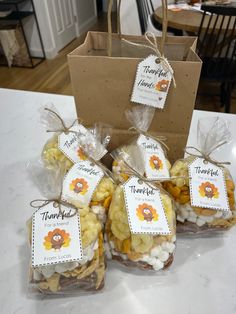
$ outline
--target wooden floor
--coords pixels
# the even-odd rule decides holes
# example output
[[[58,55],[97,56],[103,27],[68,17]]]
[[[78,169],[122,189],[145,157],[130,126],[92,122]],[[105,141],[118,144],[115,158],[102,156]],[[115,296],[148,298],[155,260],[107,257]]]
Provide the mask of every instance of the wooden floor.
[[[54,59],[45,61],[34,69],[14,68],[0,67],[0,87],[14,89],[16,89],[61,94],[66,95],[73,95],[70,80],[69,71],[67,61],[67,54],[77,47],[84,41],[85,35],[83,35],[73,41],[61,51],[59,53]],[[218,89],[217,86],[207,85],[203,83],[200,83],[199,94],[196,103],[196,109],[215,111],[224,111],[220,106],[219,97],[214,95],[216,90]],[[98,19],[98,22],[90,29],[93,30],[106,31],[106,19],[104,15]],[[233,93],[232,101],[231,112],[236,114],[236,92]],[[213,96],[205,96],[207,90]]]

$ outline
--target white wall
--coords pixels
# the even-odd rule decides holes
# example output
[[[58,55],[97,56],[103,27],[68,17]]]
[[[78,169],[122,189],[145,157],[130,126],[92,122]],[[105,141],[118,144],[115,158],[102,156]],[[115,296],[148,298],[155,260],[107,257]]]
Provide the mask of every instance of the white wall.
[[[50,17],[48,2],[49,0],[34,0],[34,3],[43,41],[46,55],[47,58],[54,58],[58,53],[55,42],[56,42]],[[86,31],[95,23],[97,19],[97,15],[96,0],[73,0],[74,13],[77,17],[76,30],[76,35],[79,36]],[[41,52],[39,41],[37,34],[36,26],[32,18],[30,18],[25,20],[24,24],[27,37],[30,43],[30,48],[32,55],[36,56],[40,56],[40,50]],[[25,5],[21,7],[26,10],[30,10],[30,5]]]
[[[48,7],[47,2],[49,0],[34,0],[35,9],[40,29],[43,42],[46,55],[47,58],[54,58],[57,54],[56,46],[54,40],[52,27],[49,15]],[[37,32],[36,25],[33,18],[29,18],[24,20],[24,28],[28,39],[30,43],[30,48],[32,55],[36,56],[40,56],[41,49],[39,41],[38,33]],[[23,7],[26,11],[32,9],[27,5]]]
[[[78,36],[85,32],[96,22],[97,18],[97,13],[96,0],[74,0],[75,4],[76,12],[78,20],[77,23],[77,36]]]

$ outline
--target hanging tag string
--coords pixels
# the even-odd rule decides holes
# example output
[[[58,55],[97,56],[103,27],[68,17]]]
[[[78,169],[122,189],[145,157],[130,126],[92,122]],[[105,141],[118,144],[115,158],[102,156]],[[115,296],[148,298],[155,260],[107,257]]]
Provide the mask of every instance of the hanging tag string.
[[[174,76],[174,72],[166,57],[165,57],[163,53],[160,52],[158,48],[158,44],[156,38],[154,34],[150,32],[146,32],[145,34],[145,38],[148,43],[148,45],[146,44],[135,43],[126,39],[122,38],[122,41],[128,44],[138,47],[144,47],[150,49],[154,51],[157,57],[157,58],[162,64],[165,70],[171,73],[173,82],[174,88],[176,88],[176,81]]]
[[[217,145],[207,154],[195,147],[191,146],[186,147],[184,150],[184,152],[191,156],[204,159],[204,161],[209,162],[219,167],[220,167],[223,165],[229,165],[232,163],[228,162],[220,162],[213,159],[210,156],[216,149],[227,143],[227,141],[225,141]],[[192,150],[196,152],[197,153],[194,153],[188,150]]]
[[[162,145],[164,149],[169,150],[169,148],[165,142],[166,141],[166,137],[164,136],[158,136],[152,135],[149,133],[133,126],[128,129],[129,131],[133,131],[132,130],[139,134],[144,135],[146,137],[148,137],[156,141],[161,145]]]
[[[31,201],[30,204],[31,207],[36,209],[40,209],[48,205],[48,204],[53,203],[54,206],[58,208],[59,214],[63,216],[64,215],[62,211],[61,206],[69,207],[74,209],[74,213],[73,213],[70,215],[65,215],[65,216],[69,218],[73,217],[78,214],[79,209],[81,209],[84,207],[77,207],[62,200],[62,193],[59,194],[61,195],[57,198],[53,199],[36,199]]]
[[[48,108],[45,108],[43,109],[51,113],[56,116],[58,120],[59,120],[62,126],[62,128],[57,130],[47,130],[48,134],[50,132],[70,133],[74,133],[78,135],[78,132],[71,130],[70,130],[76,123],[77,122],[81,123],[82,122],[78,119],[75,119],[73,123],[68,127],[66,126],[64,121],[59,114],[52,110]]]
[[[104,174],[105,175],[111,179],[113,183],[117,184],[116,180],[113,175],[111,171],[107,168],[100,162],[96,160],[91,157],[88,157],[87,155],[87,157],[91,162],[92,163],[99,167],[103,172]]]

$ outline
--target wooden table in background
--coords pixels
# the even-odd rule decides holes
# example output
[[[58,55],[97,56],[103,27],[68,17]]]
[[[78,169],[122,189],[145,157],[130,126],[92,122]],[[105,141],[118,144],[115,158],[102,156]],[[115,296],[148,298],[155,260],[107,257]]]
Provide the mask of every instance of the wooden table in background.
[[[196,34],[198,31],[201,21],[203,14],[201,11],[187,10],[176,11],[168,10],[168,26],[172,28],[185,31],[192,34]],[[160,7],[155,11],[154,16],[155,20],[161,24],[162,24],[162,7]],[[203,28],[207,27],[209,21],[210,15],[206,15],[205,22],[204,20]],[[225,18],[222,28],[222,29],[226,29],[227,28],[228,18]],[[216,30],[219,29],[221,23],[221,19],[219,19],[216,26]],[[233,29],[233,19],[229,25],[229,29]],[[214,23],[215,17],[213,17],[210,25],[214,25]]]

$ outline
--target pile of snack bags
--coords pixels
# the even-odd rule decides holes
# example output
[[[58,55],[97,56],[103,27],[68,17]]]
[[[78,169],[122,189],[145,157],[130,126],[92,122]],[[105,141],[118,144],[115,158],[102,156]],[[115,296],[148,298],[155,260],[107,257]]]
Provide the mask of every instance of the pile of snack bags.
[[[37,165],[32,164],[29,168],[32,179],[36,182],[44,197],[45,201],[37,206],[35,213],[28,222],[29,242],[32,248],[32,260],[30,270],[30,290],[48,294],[70,294],[100,291],[104,286],[107,261],[112,260],[129,269],[144,273],[160,274],[172,264],[176,247],[176,234],[211,235],[228,230],[236,223],[236,214],[234,194],[235,186],[229,171],[224,163],[210,159],[210,154],[216,149],[223,149],[222,145],[230,141],[230,135],[226,122],[216,118],[209,122],[199,121],[198,128],[198,153],[176,161],[172,166],[168,159],[168,148],[163,137],[151,135],[148,131],[155,111],[152,107],[138,105],[127,111],[126,116],[134,131],[129,142],[108,153],[107,149],[112,135],[112,127],[98,123],[93,128],[87,129],[78,120],[68,127],[53,107],[46,109],[42,114],[42,120],[46,127],[53,134],[42,149],[41,158]],[[197,192],[205,200],[206,206],[198,207],[192,199],[195,187],[190,171],[192,162],[203,163],[216,169],[214,173],[223,175],[222,192],[225,187],[225,208],[215,208],[209,205],[212,199],[219,199],[221,191],[211,182],[206,182],[200,186]],[[63,227],[55,227],[44,235],[40,244],[37,239],[45,230],[39,228],[36,216],[38,212],[54,219],[59,217]],[[66,253],[72,242],[80,249],[80,257],[53,262],[58,254]],[[103,157],[109,153],[113,158],[112,168],[108,169],[102,162]],[[78,224],[78,237],[73,238],[76,233],[69,233],[64,226],[74,225]],[[36,254],[40,255],[41,249],[48,263],[36,262]]]

